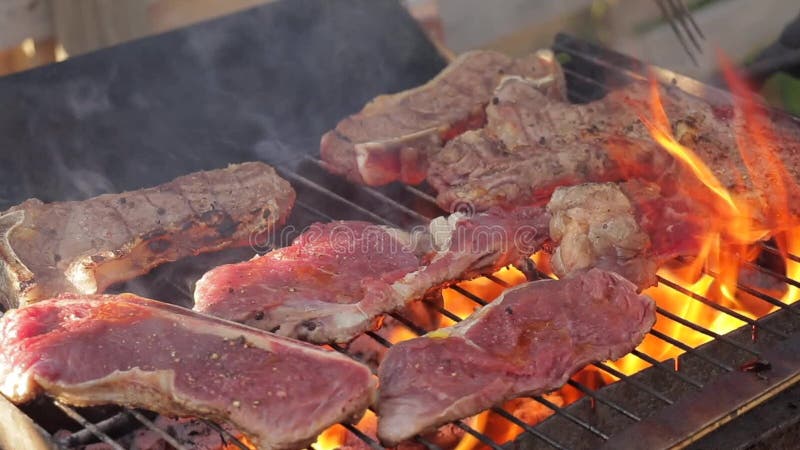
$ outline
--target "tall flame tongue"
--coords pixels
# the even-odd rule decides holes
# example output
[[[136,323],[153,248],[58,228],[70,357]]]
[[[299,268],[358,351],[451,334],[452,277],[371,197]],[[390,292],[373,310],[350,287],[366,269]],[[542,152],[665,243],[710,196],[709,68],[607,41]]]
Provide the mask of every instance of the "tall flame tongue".
[[[658,83],[651,78],[649,108],[640,115],[640,119],[656,142],[685,167],[680,186],[685,197],[700,203],[711,211],[710,226],[694,259],[681,265],[673,264],[659,271],[658,275],[681,286],[691,293],[701,295],[749,318],[761,317],[775,309],[771,304],[737,290],[742,269],[753,263],[761,251],[758,242],[771,237],[775,241],[786,276],[795,280],[800,279],[800,262],[788,258],[789,254],[800,255],[800,223],[789,216],[788,195],[791,180],[774,151],[775,135],[769,116],[724,56],[720,56],[720,65],[735,98],[733,122],[738,150],[747,173],[737,173],[738,182],[733,193],[721,182],[712,169],[689,147],[676,138],[663,104]],[[645,291],[663,309],[719,334],[727,333],[742,326],[744,322],[699,302],[668,286],[661,284]],[[484,412],[467,420],[468,424],[500,444],[512,440],[524,430],[492,412]],[[701,345],[712,338],[659,315],[655,329],[692,347]],[[503,408],[532,425],[552,414],[551,410],[532,400],[518,399],[506,403]],[[648,334],[637,349],[661,361],[678,357],[683,350]],[[443,291],[445,308],[464,319],[476,309],[476,303],[454,290],[447,289]],[[498,296],[504,288],[490,279],[481,278],[459,284],[466,290],[488,301]],[[572,378],[593,390],[616,380],[613,376],[589,366]],[[326,432],[314,446],[318,450],[329,450],[346,445],[346,429],[335,427]],[[570,404],[582,396],[581,392],[569,385],[545,396],[549,401],[560,406]],[[650,365],[632,354],[619,360],[609,364],[628,376]],[[494,274],[511,286],[524,282],[524,275],[513,267]],[[766,289],[760,290],[788,304],[797,300],[800,289],[791,286],[777,294]],[[453,447],[460,450],[485,449],[477,439],[467,434]],[[389,339],[394,343],[416,336],[400,326]],[[755,204],[749,189],[770,193],[768,204]],[[548,253],[540,252],[532,258],[541,270],[549,266]],[[359,426],[374,434],[374,415],[369,414]],[[449,319],[442,317],[442,326],[454,324]]]

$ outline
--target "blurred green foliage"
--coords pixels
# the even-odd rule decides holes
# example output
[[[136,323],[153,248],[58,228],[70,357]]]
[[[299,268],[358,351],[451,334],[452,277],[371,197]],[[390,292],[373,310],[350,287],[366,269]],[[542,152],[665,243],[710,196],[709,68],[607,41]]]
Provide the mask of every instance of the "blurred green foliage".
[[[800,79],[791,76],[783,72],[779,72],[768,79],[761,89],[761,93],[768,102],[773,105],[781,108],[795,115],[800,116]]]

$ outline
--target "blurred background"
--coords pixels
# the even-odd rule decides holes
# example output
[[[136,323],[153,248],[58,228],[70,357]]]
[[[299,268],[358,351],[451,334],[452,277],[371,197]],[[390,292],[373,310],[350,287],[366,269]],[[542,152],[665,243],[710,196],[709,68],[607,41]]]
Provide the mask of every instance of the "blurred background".
[[[557,32],[567,32],[597,42],[645,61],[703,80],[711,79],[716,67],[715,49],[720,49],[739,64],[744,65],[752,61],[779,38],[784,27],[800,15],[800,3],[796,0],[690,0],[686,3],[706,37],[703,53],[695,65],[688,57],[653,0],[403,0],[404,4],[438,43],[455,53],[477,48],[490,48],[517,55],[549,45]],[[0,75],[17,72],[125,41],[206,20],[274,0],[1,0],[0,5]],[[800,81],[786,73],[778,73],[765,82],[760,90],[770,101],[800,115]]]

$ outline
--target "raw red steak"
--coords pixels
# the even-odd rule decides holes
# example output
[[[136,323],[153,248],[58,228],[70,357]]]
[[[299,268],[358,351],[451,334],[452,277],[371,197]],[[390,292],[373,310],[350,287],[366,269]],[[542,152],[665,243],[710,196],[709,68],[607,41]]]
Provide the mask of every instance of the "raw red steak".
[[[499,298],[455,326],[438,330],[418,338],[402,342],[390,349],[379,370],[379,436],[384,443],[391,445],[447,422],[468,416],[518,396],[539,394],[561,387],[572,374],[590,362],[619,358],[638,345],[655,321],[655,304],[650,298],[636,293],[636,287],[618,274],[592,269],[568,279],[539,281],[523,284],[507,291]]]
[[[511,212],[495,210],[475,215],[456,214],[435,219],[426,227],[408,232],[358,221],[336,222],[314,226],[291,245],[246,262],[214,268],[198,281],[195,292],[195,310],[316,343],[345,342],[371,327],[381,314],[395,310],[445,284],[492,272],[506,265],[518,262],[536,251],[547,235],[549,216],[542,208],[519,208]]]
[[[230,423],[264,449],[292,449],[307,446],[323,430],[334,423],[359,418],[373,399],[376,381],[367,368],[341,355],[237,324],[206,316],[181,308],[128,294],[115,296],[75,296],[43,301],[28,307],[10,311],[0,321],[0,392],[16,403],[25,402],[44,392],[66,403],[81,406],[111,403],[144,408],[168,415],[201,417]]]

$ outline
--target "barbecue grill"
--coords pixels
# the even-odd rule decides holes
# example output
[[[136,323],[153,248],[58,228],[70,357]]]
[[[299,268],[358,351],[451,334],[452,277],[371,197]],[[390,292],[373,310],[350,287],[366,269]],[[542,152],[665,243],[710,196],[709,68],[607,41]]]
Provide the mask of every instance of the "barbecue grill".
[[[659,282],[684,296],[686,302],[698,302],[743,322],[741,329],[721,335],[667,309],[657,308],[660,318],[711,337],[711,341],[697,348],[683,341],[680,336],[653,330],[649,334],[686,352],[672,361],[663,361],[637,348],[631,354],[651,366],[631,376],[605,363],[595,363],[595,368],[619,380],[598,390],[577,377],[567,383],[582,394],[584,398],[568,406],[559,406],[541,395],[532,398],[553,413],[549,418],[533,426],[503,407],[492,408],[494,414],[523,430],[512,443],[496,442],[466,420],[454,422],[456,427],[491,449],[568,448],[660,448],[688,446],[703,438],[714,439],[714,431],[800,382],[800,310],[767,293],[760,287],[740,280],[738,290],[779,308],[774,313],[754,320],[668,279],[660,278]],[[428,188],[396,185],[378,188],[350,184],[325,171],[313,148],[303,155],[287,155],[285,147],[258,154],[292,184],[298,193],[296,206],[280,242],[256,243],[262,250],[294,238],[312,222],[355,219],[404,228],[426,223],[441,213]],[[726,92],[562,34],[556,38],[552,48],[564,65],[570,102],[586,102],[602,97],[607,91],[647,77],[650,70],[661,83],[672,84],[715,105],[731,105],[731,94]],[[45,398],[21,409],[32,421],[22,421],[30,434],[40,436],[42,445],[70,448],[99,441],[120,450],[119,437],[141,427],[152,430],[175,448],[186,448],[165,430],[156,426],[151,412],[122,408],[74,408]],[[195,261],[182,261],[148,276],[155,284],[132,284],[119,289],[144,290],[143,294],[185,305],[191,301],[190,281],[227,255]],[[752,264],[753,270],[777,283],[800,288],[800,280],[788,278],[776,264]],[[426,328],[405,312],[390,313],[396,325],[416,334],[425,334]],[[384,448],[355,424],[342,425],[366,447],[377,449]],[[437,301],[423,300],[428,308],[455,322],[462,319]],[[487,300],[463,285],[451,287],[479,307],[487,304]],[[207,422],[233,446],[247,450],[247,445],[220,425]],[[778,248],[770,242],[760,243],[764,258],[779,254]],[[378,332],[365,333],[380,346],[391,347],[389,340]],[[418,435],[415,443],[433,450],[440,449],[432,440]],[[358,358],[346,345],[332,345],[333,350]],[[795,118],[772,110],[775,120],[798,122]],[[487,277],[492,282],[507,288],[506,282],[497,277]],[[52,435],[57,428],[71,431],[67,434]],[[790,260],[800,262],[800,255],[789,255]],[[180,170],[193,170],[191,165]]]

